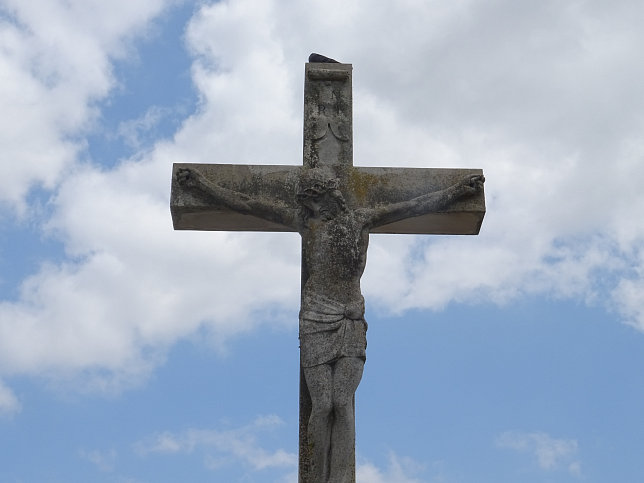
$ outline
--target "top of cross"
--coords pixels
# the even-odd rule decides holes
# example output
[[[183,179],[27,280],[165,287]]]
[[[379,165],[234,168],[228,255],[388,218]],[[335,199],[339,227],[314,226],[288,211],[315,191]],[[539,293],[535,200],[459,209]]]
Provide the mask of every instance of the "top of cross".
[[[313,53],[305,67],[303,149],[303,166],[283,164],[279,165],[204,164],[200,165],[175,164],[174,173],[185,167],[193,167],[216,185],[255,197],[274,200],[286,206],[296,207],[297,186],[310,168],[326,168],[340,183],[339,187],[350,206],[373,206],[411,199],[422,194],[442,189],[453,184],[468,174],[482,173],[481,170],[462,169],[361,167],[353,167],[352,92],[352,65],[339,62]],[[253,216],[238,213],[226,206],[179,186],[173,174],[171,205],[174,229],[262,231],[291,231],[288,227]],[[485,212],[484,196],[482,191],[479,195],[455,203],[438,212],[413,217],[377,228],[373,232],[387,233],[478,234]]]
[[[304,165],[309,168],[334,165],[349,167],[353,165],[352,132],[352,64],[308,62],[305,69],[304,108]]]

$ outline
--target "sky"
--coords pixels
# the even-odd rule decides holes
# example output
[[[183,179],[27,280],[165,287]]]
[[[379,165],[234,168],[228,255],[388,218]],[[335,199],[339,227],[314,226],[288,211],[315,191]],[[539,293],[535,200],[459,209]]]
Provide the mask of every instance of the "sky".
[[[353,65],[354,165],[366,166],[483,168],[487,214],[479,236],[372,235],[362,287],[367,302],[368,360],[356,396],[357,478],[360,483],[639,482],[644,471],[644,239],[644,84],[642,2],[635,0],[453,0],[324,0],[234,0],[217,2],[178,0],[0,0],[0,482],[297,482],[299,241],[296,234],[173,231],[169,208],[171,163],[301,164],[304,63],[313,51]]]

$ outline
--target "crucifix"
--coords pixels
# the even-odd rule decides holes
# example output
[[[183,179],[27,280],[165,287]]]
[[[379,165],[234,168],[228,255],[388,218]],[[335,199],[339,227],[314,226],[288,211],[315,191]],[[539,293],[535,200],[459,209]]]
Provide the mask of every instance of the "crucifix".
[[[361,379],[366,358],[366,324],[360,282],[365,267],[369,233],[452,234],[478,234],[485,212],[482,171],[477,169],[353,167],[352,122],[352,66],[313,53],[305,67],[304,108],[304,144],[303,165],[173,164],[171,210],[174,228],[178,230],[287,231],[298,232],[302,238],[302,286],[299,328],[300,350],[300,408],[299,483],[355,483],[355,392]]]

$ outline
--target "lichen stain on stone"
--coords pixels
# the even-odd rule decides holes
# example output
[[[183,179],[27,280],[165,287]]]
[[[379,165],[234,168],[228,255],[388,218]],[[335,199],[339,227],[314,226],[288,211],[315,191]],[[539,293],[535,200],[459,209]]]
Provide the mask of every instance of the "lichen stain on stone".
[[[359,205],[365,204],[368,200],[368,196],[369,194],[377,184],[382,184],[385,180],[382,176],[378,176],[362,172],[351,168],[348,181],[348,191],[355,197],[356,201]]]

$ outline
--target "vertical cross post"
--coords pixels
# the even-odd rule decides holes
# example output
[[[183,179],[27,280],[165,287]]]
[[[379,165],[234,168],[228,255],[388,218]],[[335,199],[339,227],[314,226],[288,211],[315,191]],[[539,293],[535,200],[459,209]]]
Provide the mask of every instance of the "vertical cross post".
[[[346,181],[353,166],[352,90],[352,65],[337,63],[306,63],[305,68],[304,102],[303,165],[305,169],[324,167],[332,169],[338,178]],[[299,459],[298,478],[300,483],[307,483],[313,480],[310,474],[312,461],[311,444],[308,439],[308,424],[311,413],[311,399],[302,368],[300,363]],[[304,252],[303,254],[301,284],[303,288],[308,276]],[[351,470],[355,482],[355,452]]]

